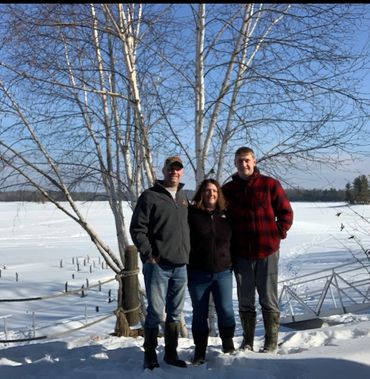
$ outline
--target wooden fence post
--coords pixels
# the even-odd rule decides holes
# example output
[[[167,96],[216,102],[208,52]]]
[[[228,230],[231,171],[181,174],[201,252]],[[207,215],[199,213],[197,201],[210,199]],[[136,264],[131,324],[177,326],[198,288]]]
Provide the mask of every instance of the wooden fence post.
[[[123,298],[122,304],[125,311],[132,310],[126,314],[129,325],[132,326],[138,324],[140,320],[139,314],[140,308],[139,294],[138,275],[139,271],[138,266],[138,253],[137,248],[133,245],[129,245],[125,250],[125,267],[123,271],[123,276],[122,280],[123,288],[122,294]]]
[[[138,251],[134,245],[126,246],[124,258],[125,267],[121,274],[117,275],[117,280],[119,281],[117,319],[116,330],[116,334],[120,336],[133,336],[133,334],[129,327],[130,326],[136,326],[140,321],[140,310],[139,289],[138,272],[139,274],[138,261]]]

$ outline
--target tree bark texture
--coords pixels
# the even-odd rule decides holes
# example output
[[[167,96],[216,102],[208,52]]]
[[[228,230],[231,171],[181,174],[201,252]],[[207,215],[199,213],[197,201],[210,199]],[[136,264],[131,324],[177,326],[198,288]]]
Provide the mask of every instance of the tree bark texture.
[[[115,334],[119,336],[135,336],[139,334],[138,330],[139,328],[131,328],[137,326],[140,322],[140,308],[138,273],[139,273],[138,262],[138,253],[136,247],[132,245],[128,245],[125,250],[125,267],[121,274],[116,275],[119,283],[118,296],[118,307],[116,312],[117,318]]]

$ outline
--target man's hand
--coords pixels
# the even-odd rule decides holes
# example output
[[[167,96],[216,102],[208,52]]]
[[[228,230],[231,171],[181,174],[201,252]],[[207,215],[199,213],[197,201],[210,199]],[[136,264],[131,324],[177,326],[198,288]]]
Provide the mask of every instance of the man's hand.
[[[146,261],[146,263],[155,264],[157,264],[158,260],[159,262],[159,257],[156,258],[152,256],[149,256]]]

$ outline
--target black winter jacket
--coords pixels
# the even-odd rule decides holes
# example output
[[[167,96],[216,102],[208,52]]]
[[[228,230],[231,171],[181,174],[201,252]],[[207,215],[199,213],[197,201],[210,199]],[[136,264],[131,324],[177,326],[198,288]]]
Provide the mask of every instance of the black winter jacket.
[[[193,206],[189,206],[189,219],[190,233],[191,249],[188,268],[191,269],[205,270],[213,272],[220,272],[231,268],[231,255],[230,250],[231,228],[225,214],[217,212],[211,213],[207,211],[199,209]]]
[[[130,227],[130,232],[133,242],[139,250],[142,262],[145,262],[149,256],[157,257],[173,264],[187,264],[189,260],[190,242],[188,220],[188,201],[185,193],[180,189],[184,186],[180,183],[176,196],[175,202],[170,193],[162,186],[163,181],[157,181],[154,186],[144,191],[140,196],[132,216]]]

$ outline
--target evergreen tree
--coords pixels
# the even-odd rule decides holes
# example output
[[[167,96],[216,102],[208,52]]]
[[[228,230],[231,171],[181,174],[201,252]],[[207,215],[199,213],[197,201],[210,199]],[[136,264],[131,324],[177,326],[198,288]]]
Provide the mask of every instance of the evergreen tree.
[[[369,204],[370,202],[370,195],[368,179],[367,179],[366,175],[361,175],[357,177],[356,177],[353,182],[353,197],[354,203],[361,204]]]
[[[354,200],[353,191],[351,185],[348,181],[345,187],[345,201],[351,204],[355,203],[354,202]]]

